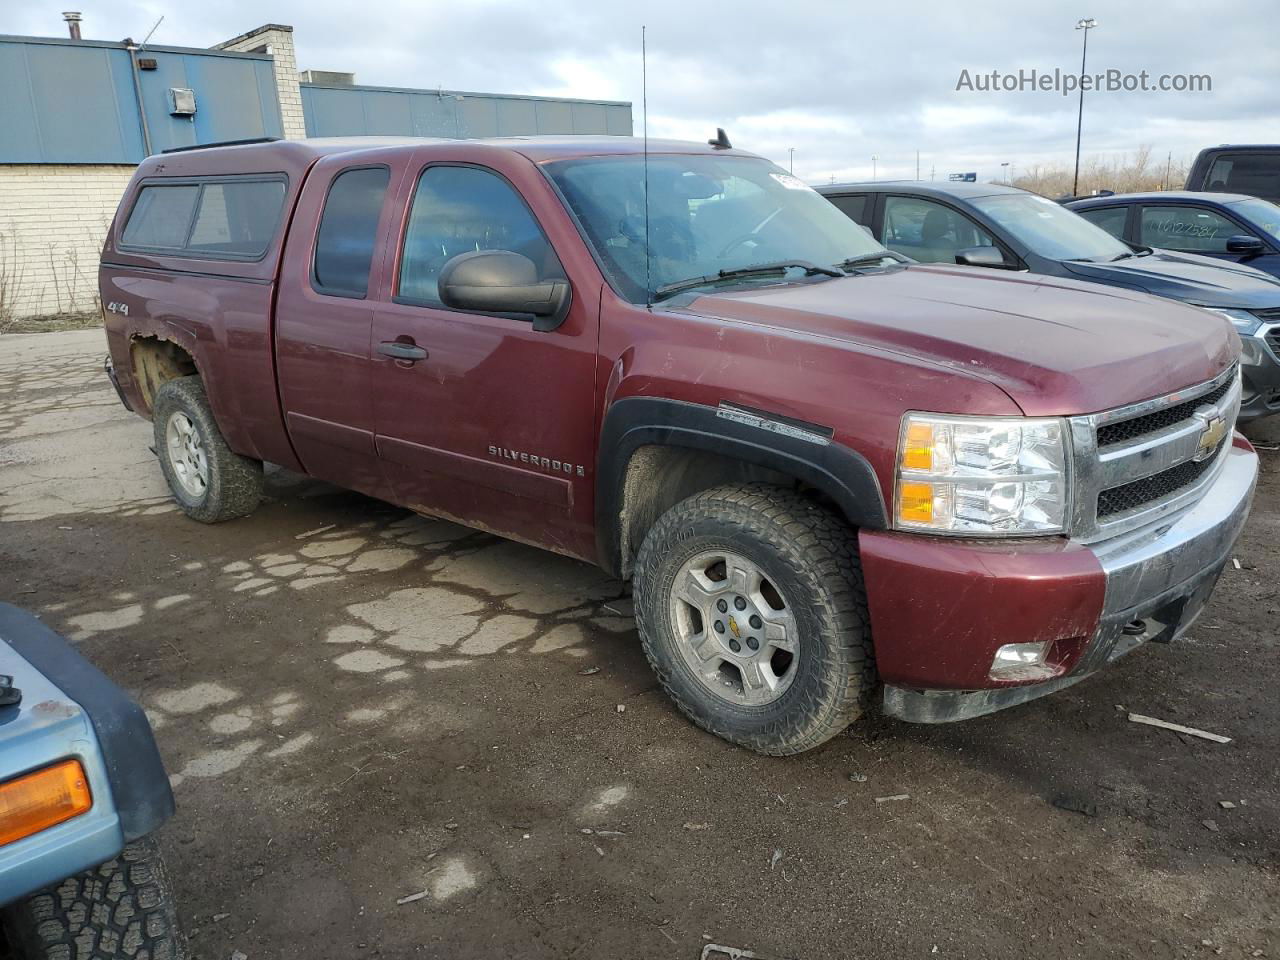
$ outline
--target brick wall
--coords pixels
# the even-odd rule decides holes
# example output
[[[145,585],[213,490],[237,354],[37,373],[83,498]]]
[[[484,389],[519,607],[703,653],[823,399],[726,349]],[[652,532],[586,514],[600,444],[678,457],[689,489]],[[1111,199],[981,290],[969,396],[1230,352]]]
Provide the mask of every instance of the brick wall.
[[[56,315],[96,310],[98,261],[104,239],[123,192],[135,168],[127,165],[90,165],[14,164],[0,166],[0,327],[7,319]]]
[[[293,28],[286,25],[270,24],[217,45],[217,49],[246,53],[269,53],[273,58],[273,67],[285,139],[300,139],[306,137],[305,125],[293,36]]]

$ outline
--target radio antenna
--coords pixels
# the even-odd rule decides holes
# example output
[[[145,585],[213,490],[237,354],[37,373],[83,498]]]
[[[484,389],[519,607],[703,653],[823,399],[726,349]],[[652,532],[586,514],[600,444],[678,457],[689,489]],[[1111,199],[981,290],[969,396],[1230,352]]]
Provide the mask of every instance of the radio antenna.
[[[643,146],[644,211],[645,283],[646,306],[652,309],[651,255],[650,240],[649,185],[647,115],[647,58],[646,25],[642,25],[642,124]]]

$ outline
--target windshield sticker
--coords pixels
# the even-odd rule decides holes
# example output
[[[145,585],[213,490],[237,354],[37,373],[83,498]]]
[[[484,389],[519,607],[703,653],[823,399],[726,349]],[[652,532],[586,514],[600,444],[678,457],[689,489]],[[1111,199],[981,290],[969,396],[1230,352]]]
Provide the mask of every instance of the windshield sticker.
[[[813,189],[800,179],[788,174],[772,173],[769,175],[780,184],[788,189],[810,191]]]

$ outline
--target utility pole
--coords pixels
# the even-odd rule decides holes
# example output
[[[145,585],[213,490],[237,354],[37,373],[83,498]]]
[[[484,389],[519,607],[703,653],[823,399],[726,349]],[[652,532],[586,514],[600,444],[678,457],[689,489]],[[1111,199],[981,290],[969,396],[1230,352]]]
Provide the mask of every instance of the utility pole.
[[[1078,195],[1078,187],[1081,141],[1084,91],[1087,54],[1087,33],[1098,25],[1094,18],[1086,18],[1078,21],[1075,29],[1083,31],[1082,62],[1080,78],[1077,137],[1072,195]]]
[[[795,148],[793,147],[788,148],[789,154],[789,171],[791,175],[794,175],[794,158]]]
[[[916,180],[919,181],[921,180],[920,171],[920,152],[918,149],[916,152]]]
[[[873,165],[873,169],[872,182],[876,181],[877,177],[877,167],[878,155],[871,155],[871,160]]]
[[[1009,162],[1006,161],[1001,163],[1004,184],[1008,185],[1010,183],[1009,174]]]

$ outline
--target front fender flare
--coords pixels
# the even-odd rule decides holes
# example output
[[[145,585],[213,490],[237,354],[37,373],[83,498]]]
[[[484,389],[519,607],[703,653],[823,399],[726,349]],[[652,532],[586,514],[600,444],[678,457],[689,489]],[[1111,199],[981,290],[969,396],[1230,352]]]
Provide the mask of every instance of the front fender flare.
[[[761,411],[750,411],[769,423],[798,430],[779,432],[726,416],[726,406],[714,407],[666,398],[626,397],[612,404],[605,415],[597,457],[596,521],[597,547],[602,566],[615,572],[621,568],[621,533],[619,521],[626,470],[634,452],[645,445],[674,446],[707,451],[784,473],[829,496],[852,526],[878,530],[887,527],[887,513],[880,485],[872,466],[861,454],[831,439],[829,429]]]

